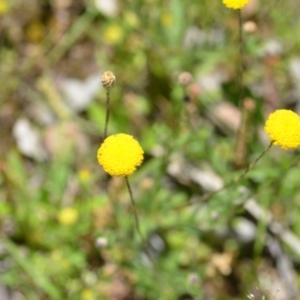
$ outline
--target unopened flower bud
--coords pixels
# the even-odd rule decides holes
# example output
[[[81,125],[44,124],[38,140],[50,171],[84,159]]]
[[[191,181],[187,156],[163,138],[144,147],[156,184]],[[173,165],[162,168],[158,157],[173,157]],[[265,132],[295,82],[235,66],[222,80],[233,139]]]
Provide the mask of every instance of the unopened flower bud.
[[[257,30],[257,24],[255,22],[251,21],[248,21],[244,23],[243,26],[243,30],[247,33],[255,33]]]
[[[184,86],[188,85],[190,82],[191,84],[191,82],[193,78],[191,74],[192,73],[187,72],[183,72],[179,74],[178,79],[179,84],[183,85]]]
[[[102,84],[104,88],[109,89],[113,86],[116,78],[113,72],[109,71],[107,71],[103,73],[101,78]]]
[[[103,248],[107,247],[108,243],[107,239],[104,237],[98,237],[95,242],[95,246],[98,248]]]

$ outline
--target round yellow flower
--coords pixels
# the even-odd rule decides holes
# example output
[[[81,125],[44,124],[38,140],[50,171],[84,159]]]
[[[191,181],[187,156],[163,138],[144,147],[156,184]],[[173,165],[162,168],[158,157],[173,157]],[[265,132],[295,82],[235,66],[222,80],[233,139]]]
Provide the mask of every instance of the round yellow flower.
[[[111,24],[113,25],[108,26],[105,31],[103,35],[103,41],[110,45],[115,45],[122,41],[124,35],[124,31],[122,27],[120,25],[116,24]]]
[[[293,149],[297,148],[300,144],[300,116],[294,112],[290,110],[282,109],[280,109],[271,114],[270,114],[265,124],[265,130],[269,135],[271,140],[274,141],[274,145],[279,145],[283,150]]]
[[[104,171],[113,176],[125,176],[133,174],[136,170],[138,166],[140,166],[143,160],[143,156],[144,152],[138,142],[131,136],[126,134],[120,133],[121,134],[112,135],[106,138],[99,148],[97,153],[97,157],[99,164],[103,167]]]
[[[81,182],[86,182],[90,179],[91,175],[91,172],[87,169],[81,169],[79,172],[79,178]]]
[[[67,208],[63,208],[58,214],[58,218],[59,222],[63,225],[71,225],[75,223],[78,219],[78,212],[75,208],[69,207],[65,207]]]
[[[248,4],[249,0],[223,0],[223,4],[227,7],[233,9],[240,9],[244,7],[244,6]]]
[[[9,6],[7,1],[5,0],[0,0],[0,15],[2,15],[6,14],[9,10]]]

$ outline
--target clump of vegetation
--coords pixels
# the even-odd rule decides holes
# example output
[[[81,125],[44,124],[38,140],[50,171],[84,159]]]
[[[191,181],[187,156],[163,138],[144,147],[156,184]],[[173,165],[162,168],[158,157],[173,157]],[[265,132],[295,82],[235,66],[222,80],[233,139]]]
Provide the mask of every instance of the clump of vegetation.
[[[299,73],[300,65],[298,35],[300,7],[296,0],[286,1],[279,0],[167,1],[68,0],[60,1],[17,1],[0,0],[1,57],[0,80],[0,178],[1,280],[0,299],[54,300],[137,299],[141,300],[230,299],[299,299],[299,285],[297,277],[299,263],[300,223],[297,212],[299,201]]]

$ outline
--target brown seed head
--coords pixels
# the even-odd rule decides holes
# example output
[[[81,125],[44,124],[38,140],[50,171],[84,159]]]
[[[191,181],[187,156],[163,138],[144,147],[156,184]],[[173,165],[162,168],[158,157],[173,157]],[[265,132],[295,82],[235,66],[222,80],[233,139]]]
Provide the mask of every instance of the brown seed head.
[[[245,98],[243,102],[243,106],[245,110],[247,110],[249,112],[253,112],[255,108],[256,104],[255,106],[255,101],[253,99],[249,98]]]
[[[257,31],[258,27],[256,23],[252,21],[248,21],[244,23],[243,26],[243,30],[247,33],[252,34],[250,33],[255,33]]]
[[[191,74],[192,73],[187,72],[183,72],[179,74],[178,79],[179,84],[186,86],[187,84],[188,86],[189,82],[190,84],[193,78]]]
[[[113,86],[116,78],[113,72],[109,71],[107,71],[103,73],[101,79],[102,83],[104,88],[109,89]]]

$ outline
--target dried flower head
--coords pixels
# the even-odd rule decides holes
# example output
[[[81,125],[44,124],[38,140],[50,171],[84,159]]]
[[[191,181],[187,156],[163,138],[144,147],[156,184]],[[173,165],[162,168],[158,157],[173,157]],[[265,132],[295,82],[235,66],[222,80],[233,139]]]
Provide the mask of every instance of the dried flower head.
[[[192,73],[187,72],[183,72],[179,74],[178,79],[179,84],[183,85],[184,86],[188,85],[192,80],[193,78],[191,74]]]
[[[104,88],[109,89],[114,85],[116,78],[113,72],[109,71],[107,71],[103,73],[101,79],[102,83]]]
[[[247,33],[252,34],[250,33],[254,33],[256,32],[258,28],[257,24],[253,21],[246,21],[243,25],[243,30]]]
[[[136,170],[138,166],[140,166],[143,160],[143,156],[144,152],[139,143],[131,136],[126,134],[121,133],[107,137],[101,145],[97,153],[97,157],[99,164],[103,167],[104,171],[113,176],[125,176],[133,174]]]
[[[293,149],[297,148],[300,144],[300,116],[294,112],[290,110],[280,109],[270,114],[265,124],[265,130],[269,135],[271,140],[274,141],[274,145],[279,145],[283,150]]]
[[[227,7],[233,9],[240,9],[244,7],[244,6],[248,4],[249,0],[223,0],[223,4]]]

